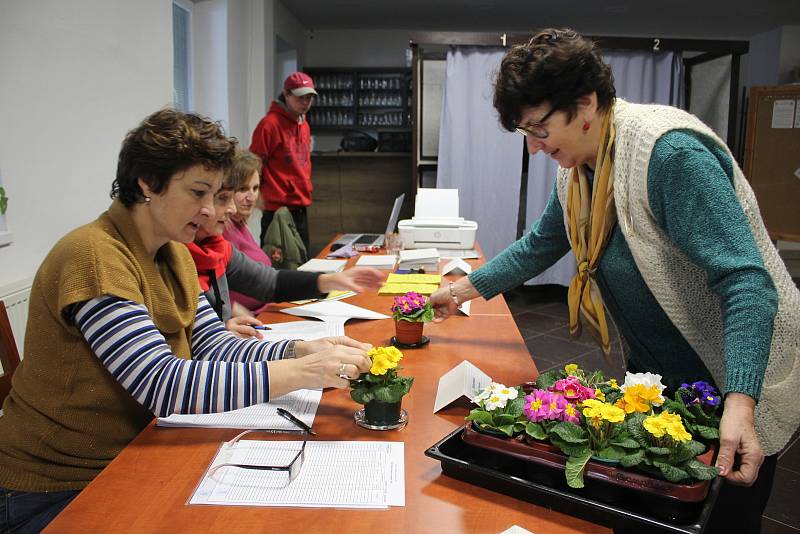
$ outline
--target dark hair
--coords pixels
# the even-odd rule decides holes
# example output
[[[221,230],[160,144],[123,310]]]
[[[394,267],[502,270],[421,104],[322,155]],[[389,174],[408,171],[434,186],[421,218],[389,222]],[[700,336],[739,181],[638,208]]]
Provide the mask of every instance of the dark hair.
[[[237,149],[232,165],[229,168],[224,177],[222,189],[228,189],[235,190],[245,185],[250,176],[255,172],[261,173],[262,160],[255,154],[247,150]]]
[[[535,35],[527,44],[514,46],[504,56],[495,82],[494,105],[499,114],[501,125],[511,132],[518,126],[523,106],[536,107],[546,100],[556,109],[566,111],[570,122],[577,112],[578,99],[593,92],[597,92],[598,108],[602,110],[609,109],[615,98],[613,75],[609,66],[603,62],[592,41],[569,29],[546,29]]]
[[[126,135],[119,154],[116,178],[112,185],[111,198],[118,198],[127,207],[144,201],[144,195],[138,182],[140,178],[145,181],[154,193],[160,193],[165,190],[172,176],[176,173],[199,164],[210,170],[226,170],[233,162],[237,139],[226,137],[221,125],[204,117],[167,108],[153,113]]]

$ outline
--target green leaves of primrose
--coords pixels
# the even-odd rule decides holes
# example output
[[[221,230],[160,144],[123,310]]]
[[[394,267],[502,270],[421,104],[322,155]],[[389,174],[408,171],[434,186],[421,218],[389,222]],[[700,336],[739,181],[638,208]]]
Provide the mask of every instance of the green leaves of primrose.
[[[587,450],[584,454],[576,456],[570,456],[567,460],[565,470],[566,479],[569,486],[573,488],[583,488],[584,486],[583,472],[587,463],[591,457],[591,451]]]

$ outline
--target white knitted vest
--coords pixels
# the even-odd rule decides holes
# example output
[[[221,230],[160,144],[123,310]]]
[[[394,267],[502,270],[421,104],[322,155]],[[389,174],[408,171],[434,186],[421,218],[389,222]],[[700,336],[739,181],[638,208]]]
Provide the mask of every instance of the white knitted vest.
[[[696,117],[679,109],[665,106],[632,104],[617,98],[614,110],[614,120],[616,127],[614,193],[619,225],[645,282],[670,319],[701,358],[720,387],[725,387],[723,320],[720,298],[707,287],[705,271],[692,262],[666,236],[657,223],[650,209],[647,190],[648,165],[655,142],[668,131],[676,129],[692,130],[712,139],[724,149],[733,162],[735,191],[749,223],[764,264],[770,274],[778,295],[778,310],[775,318],[769,358],[760,398],[755,411],[755,425],[759,440],[766,455],[775,454],[783,448],[800,424],[800,407],[797,397],[800,392],[800,294],[773,245],[763,224],[754,193],[724,142]],[[571,170],[558,168],[557,193],[562,206],[566,206],[567,186]]]

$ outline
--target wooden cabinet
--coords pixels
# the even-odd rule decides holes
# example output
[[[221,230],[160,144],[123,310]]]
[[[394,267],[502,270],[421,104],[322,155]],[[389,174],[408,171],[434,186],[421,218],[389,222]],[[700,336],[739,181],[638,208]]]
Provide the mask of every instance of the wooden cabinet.
[[[411,115],[411,74],[410,69],[374,68],[355,69],[339,68],[309,68],[304,71],[313,78],[318,95],[314,104],[307,116],[313,131],[330,131],[356,129],[371,129],[393,131],[410,131]]]
[[[315,256],[337,233],[384,233],[394,200],[403,192],[406,196],[401,212],[400,219],[410,218],[413,214],[413,186],[411,154],[335,152],[312,154],[312,179],[314,186],[313,201],[308,210],[311,253]]]

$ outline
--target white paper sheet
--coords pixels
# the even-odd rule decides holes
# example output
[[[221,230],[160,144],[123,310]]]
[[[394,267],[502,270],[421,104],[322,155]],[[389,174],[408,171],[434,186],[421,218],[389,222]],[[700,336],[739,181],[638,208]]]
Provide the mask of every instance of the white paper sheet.
[[[473,249],[468,250],[462,249],[437,249],[441,258],[445,259],[454,258],[473,259],[477,259],[481,257],[477,250]]]
[[[433,410],[434,413],[462,396],[466,396],[469,400],[473,400],[476,395],[485,387],[491,383],[491,378],[470,362],[465,360],[443,375],[439,380],[436,397]]]
[[[445,275],[451,272],[458,274],[469,274],[472,272],[472,268],[467,262],[460,258],[456,258],[446,264],[442,269],[442,275]]]
[[[440,256],[436,248],[426,248],[424,249],[409,249],[400,251],[399,256],[399,261],[402,263],[429,263],[438,262]]]
[[[221,413],[203,414],[174,414],[166,418],[158,418],[157,427],[190,427],[254,429],[259,428],[289,430],[298,430],[297,426],[277,414],[277,407],[284,408],[311,427],[323,392],[319,390],[300,389],[266,403]]]
[[[209,477],[206,471],[189,504],[206,504],[244,506],[365,508],[371,509],[405,505],[404,462],[404,444],[400,442],[330,441],[308,441],[306,447],[304,459],[296,478],[290,482],[286,471],[263,471],[226,467],[222,468]],[[303,445],[301,441],[275,441],[243,440],[231,447],[222,446],[210,466],[222,463],[238,463],[250,465],[288,465]]]
[[[389,317],[389,316],[361,307],[338,301],[324,301],[295,307],[282,309],[281,312],[292,315],[306,317],[312,317],[332,322],[339,322],[343,323],[351,318],[362,319],[384,319]]]
[[[367,266],[377,268],[392,269],[398,257],[392,253],[387,255],[361,255],[355,264],[358,266]]]
[[[284,323],[271,323],[269,326],[270,330],[259,331],[263,340],[272,341],[289,340],[296,339],[309,341],[326,337],[340,336],[344,335],[344,327],[342,323],[319,321],[293,321]]]
[[[459,218],[459,206],[458,189],[418,188],[415,200],[415,208],[414,217],[423,219],[430,218]]]
[[[304,271],[331,273],[339,272],[343,270],[347,262],[347,260],[313,258],[297,268],[297,270]]]

